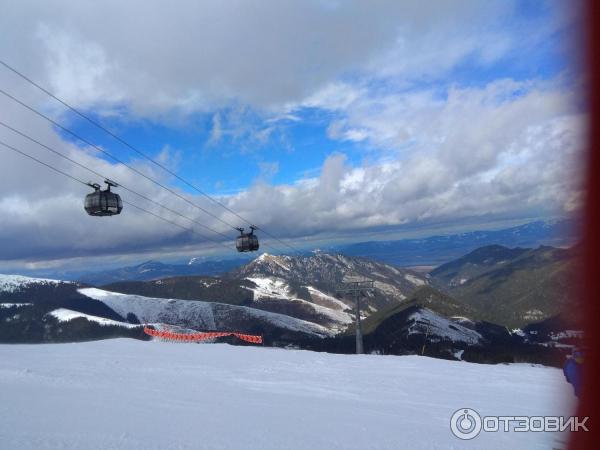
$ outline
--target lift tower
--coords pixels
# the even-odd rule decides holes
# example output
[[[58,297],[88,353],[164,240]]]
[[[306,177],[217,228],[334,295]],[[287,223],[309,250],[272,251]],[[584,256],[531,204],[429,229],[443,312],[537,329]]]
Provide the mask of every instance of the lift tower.
[[[360,298],[374,289],[374,281],[366,279],[358,279],[355,277],[346,277],[343,282],[343,287],[337,289],[337,292],[343,294],[349,294],[354,297],[355,303],[355,318],[356,340],[356,354],[363,354],[364,352],[360,313]]]

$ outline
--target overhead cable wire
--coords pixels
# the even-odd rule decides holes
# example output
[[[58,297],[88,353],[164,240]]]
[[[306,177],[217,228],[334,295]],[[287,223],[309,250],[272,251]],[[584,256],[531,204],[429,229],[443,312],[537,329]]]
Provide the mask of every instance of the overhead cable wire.
[[[53,124],[77,139],[94,148],[125,167],[171,193],[191,205],[200,210],[233,229],[237,229],[233,225],[221,219],[217,216],[196,204],[165,185],[128,164],[121,159],[104,149],[91,142],[73,131],[62,125],[42,112],[27,104],[0,88],[0,94],[4,95],[32,112]]]
[[[0,88],[0,93],[56,126],[63,130],[82,142],[96,149],[118,163],[123,165],[131,171],[141,176],[192,206],[231,228],[238,231],[238,228],[195,203],[160,182],[128,164],[113,154],[88,140],[77,133],[62,125],[40,111],[17,98]],[[279,250],[268,244],[263,244],[277,251]]]
[[[236,212],[223,203],[196,186],[150,156],[111,131],[95,120],[71,105],[18,70],[4,61],[0,59],[0,64],[35,87],[67,108],[82,118],[108,134],[116,140],[152,163],[219,206],[249,225],[253,225],[253,223]],[[268,236],[296,252],[301,252],[291,245],[280,239],[261,227],[255,227]],[[54,122],[53,123],[68,132],[70,132]],[[8,96],[14,100],[17,101],[13,96]],[[222,221],[219,217],[213,216],[215,218]],[[7,95],[3,90],[2,94]],[[26,107],[23,103],[19,102]],[[230,226],[233,225],[226,223]],[[87,144],[94,146],[93,144]]]
[[[0,145],[15,152],[48,168],[55,172],[84,185],[89,187],[88,183],[62,170],[57,168],[52,165],[41,160],[19,149],[0,140]],[[153,212],[127,201],[123,200],[124,203],[134,208],[160,219],[166,222],[190,232],[197,234],[206,240],[206,236],[202,235],[192,228],[189,228],[161,216]],[[227,249],[231,249],[231,248],[223,244]]]
[[[0,144],[7,148],[44,166],[75,181],[80,183],[88,187],[88,183],[61,170],[39,159],[8,144],[0,140]]]
[[[77,166],[103,179],[110,179],[116,182],[123,189],[168,211],[194,223],[206,229],[211,232],[219,235],[228,240],[230,239],[230,237],[194,219],[180,213],[165,205],[150,198],[145,195],[125,186],[118,181],[111,177],[108,177],[62,153],[55,149],[20,131],[0,120],[0,125],[38,145]],[[222,246],[222,243],[206,237],[206,239],[211,241]],[[226,246],[229,250],[233,247]]]

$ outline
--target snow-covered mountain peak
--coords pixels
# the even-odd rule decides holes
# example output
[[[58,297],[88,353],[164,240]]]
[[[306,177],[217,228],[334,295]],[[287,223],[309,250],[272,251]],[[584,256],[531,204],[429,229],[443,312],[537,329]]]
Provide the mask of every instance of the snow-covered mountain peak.
[[[261,255],[245,266],[252,272],[257,273],[264,273],[271,272],[276,273],[282,271],[290,271],[289,256],[281,255],[272,255],[268,253],[262,253]]]
[[[270,283],[265,281],[263,286],[268,286],[274,294],[280,290],[275,285],[276,280],[284,280],[287,285],[295,287],[296,291],[300,286],[316,288],[328,296],[334,296],[350,274],[365,279],[369,279],[375,281],[375,292],[370,295],[365,304],[366,312],[376,310],[406,299],[408,295],[416,289],[430,283],[425,275],[374,261],[365,258],[353,257],[335,253],[318,252],[309,255],[297,256],[263,254],[251,262],[229,273],[229,277],[245,279],[271,279]],[[278,292],[282,299],[290,296],[287,292]],[[303,298],[308,298],[306,293]]]
[[[19,275],[14,275],[0,274],[0,292],[6,292],[10,293],[18,291],[26,287],[29,287],[33,285],[52,285],[57,286],[63,284],[73,284],[75,283],[58,280],[28,277]]]

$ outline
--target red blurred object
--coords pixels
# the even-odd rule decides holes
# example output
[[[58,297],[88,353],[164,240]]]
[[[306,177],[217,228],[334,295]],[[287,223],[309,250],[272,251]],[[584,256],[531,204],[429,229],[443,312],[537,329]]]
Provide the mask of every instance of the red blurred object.
[[[262,336],[245,334],[236,332],[209,332],[187,333],[179,333],[170,331],[156,330],[145,326],[144,331],[148,335],[174,341],[187,342],[195,342],[227,336],[233,336],[250,343],[262,344],[263,342]]]
[[[600,403],[599,386],[600,362],[599,358],[600,342],[600,330],[598,326],[600,307],[600,262],[598,257],[600,253],[600,135],[600,27],[597,19],[600,15],[600,2],[593,0],[587,0],[584,5],[585,42],[587,99],[589,115],[589,123],[587,149],[587,191],[583,234],[584,292],[579,294],[584,296],[585,312],[584,331],[585,329],[586,351],[583,378],[583,389],[577,412],[578,417],[589,417],[587,424],[589,432],[572,433],[569,446],[569,450],[586,450],[600,447],[600,434],[599,423],[596,419]]]

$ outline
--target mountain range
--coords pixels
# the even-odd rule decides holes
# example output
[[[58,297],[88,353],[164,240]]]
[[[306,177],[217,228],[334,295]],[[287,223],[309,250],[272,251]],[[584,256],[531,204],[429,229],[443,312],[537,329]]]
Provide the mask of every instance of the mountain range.
[[[497,245],[493,245],[478,249],[454,261],[438,267],[429,273],[436,286],[463,304],[476,309],[479,318],[491,321],[512,327],[519,327],[533,322],[537,322],[568,311],[576,323],[580,309],[574,299],[581,282],[578,276],[578,248],[563,249],[545,246],[534,249],[517,248],[511,249]]]
[[[168,264],[157,261],[148,261],[137,265],[97,272],[77,273],[67,274],[68,277],[83,283],[97,286],[121,281],[130,280],[143,281],[175,276],[196,275],[217,275],[231,270],[250,261],[252,258],[241,258],[218,260],[200,260],[196,258],[192,258],[187,264]]]
[[[337,296],[336,291],[342,286],[346,276],[369,277],[374,280],[375,289],[363,304],[362,314],[367,315],[384,307],[401,301],[419,287],[430,283],[427,276],[410,270],[397,268],[363,258],[349,258],[343,255],[316,252],[309,256],[276,256],[265,253],[249,263],[219,277],[177,277],[151,281],[123,282],[106,285],[103,289],[120,293],[141,295],[157,298],[172,298],[226,303],[231,305],[246,306],[265,311],[290,315],[337,331],[344,328],[351,322],[352,300]]]
[[[576,321],[565,323],[562,318],[577,305],[571,302],[571,288],[576,287],[576,249],[559,249],[545,246],[534,249],[514,248],[492,245],[477,249],[428,273],[399,268],[366,258],[323,252],[300,256],[270,255],[265,253],[250,262],[218,276],[180,276],[141,281],[121,281],[93,288],[86,284],[8,276],[0,276],[0,341],[55,341],[68,336],[89,339],[123,334],[143,338],[140,323],[177,326],[195,330],[230,330],[264,335],[266,345],[295,346],[317,350],[351,352],[353,347],[354,300],[337,293],[348,279],[372,279],[374,287],[373,292],[365,292],[361,304],[366,349],[371,352],[396,354],[426,352],[432,356],[488,362],[509,360],[556,361],[561,348],[559,336],[576,327]],[[535,323],[545,323],[543,327],[535,328]]]
[[[332,246],[326,249],[327,253],[340,254],[363,257],[399,267],[412,267],[429,270],[434,267],[449,262],[483,246],[495,244],[511,247],[537,247],[541,245],[570,246],[577,242],[577,222],[571,219],[550,221],[536,221],[513,227],[496,230],[485,230],[413,239],[361,242],[347,245]],[[158,261],[148,261],[138,264],[119,268],[96,271],[87,270],[65,271],[48,271],[36,272],[32,276],[76,281],[96,286],[125,281],[145,281],[177,276],[213,276],[225,274],[252,261],[252,256],[240,255],[236,258],[222,259],[191,258],[184,263],[166,263]],[[297,255],[302,256],[309,256],[313,253],[308,251]]]
[[[361,256],[366,257],[397,266],[435,266],[446,263],[478,248],[490,245],[500,245],[510,247],[537,247],[541,245],[562,246],[570,246],[577,242],[578,224],[573,218],[551,221],[536,221],[517,226],[496,230],[484,230],[414,239],[410,239],[364,242],[334,247],[330,250],[350,256]]]

